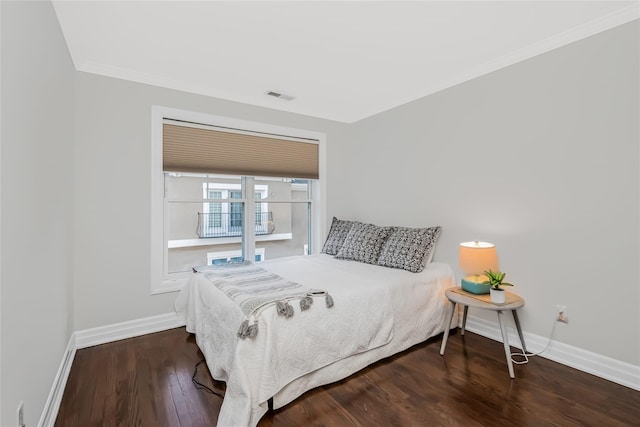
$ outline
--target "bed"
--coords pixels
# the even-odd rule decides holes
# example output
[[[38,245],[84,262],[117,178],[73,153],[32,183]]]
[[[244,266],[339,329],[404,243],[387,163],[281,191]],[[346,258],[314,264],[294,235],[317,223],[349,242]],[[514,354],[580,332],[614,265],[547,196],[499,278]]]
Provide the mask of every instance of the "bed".
[[[268,409],[268,402],[271,398],[274,408],[282,407],[310,389],[343,379],[374,362],[399,352],[445,330],[447,301],[443,292],[454,284],[454,274],[447,264],[432,261],[419,273],[342,259],[325,254],[267,260],[258,264],[268,272],[331,295],[333,307],[326,303],[325,294],[315,298],[311,307],[304,311],[295,303],[291,304],[295,311],[291,317],[279,315],[277,306],[264,306],[255,320],[258,333],[252,338],[238,338],[238,328],[246,319],[245,313],[219,288],[213,285],[205,272],[195,273],[176,301],[176,310],[185,313],[187,331],[194,333],[213,377],[227,383],[226,391],[218,421],[218,426],[254,426]]]

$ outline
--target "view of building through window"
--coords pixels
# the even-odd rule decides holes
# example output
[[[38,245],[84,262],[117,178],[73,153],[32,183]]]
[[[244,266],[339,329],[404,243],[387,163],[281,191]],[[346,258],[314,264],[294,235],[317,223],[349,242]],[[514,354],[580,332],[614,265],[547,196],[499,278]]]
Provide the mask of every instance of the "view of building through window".
[[[242,192],[239,184],[208,183],[203,183],[203,198],[211,200],[203,203],[203,209],[199,214],[198,237],[223,237],[240,236],[242,232],[244,204],[240,202],[223,203],[215,200],[226,199],[242,199]],[[268,185],[256,185],[254,194],[256,234],[266,234],[269,230],[269,220],[268,203],[263,203],[259,200],[267,197],[268,191]]]
[[[245,258],[246,230],[253,231],[255,242],[253,260],[257,262],[267,259],[306,254],[311,230],[311,198],[312,180],[300,180],[284,178],[271,178],[257,177],[253,179],[252,191],[243,187],[242,177],[237,176],[177,173],[165,173],[165,226],[168,274],[190,272],[194,266],[215,265],[231,262],[242,262]],[[253,204],[253,214],[246,216],[246,204]]]

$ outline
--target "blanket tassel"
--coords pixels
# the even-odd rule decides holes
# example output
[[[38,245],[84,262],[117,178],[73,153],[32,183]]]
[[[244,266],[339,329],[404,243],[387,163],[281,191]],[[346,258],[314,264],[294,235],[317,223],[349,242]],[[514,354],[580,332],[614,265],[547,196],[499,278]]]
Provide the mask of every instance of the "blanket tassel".
[[[258,327],[257,322],[253,323],[254,324],[249,325],[249,320],[247,319],[242,322],[237,333],[237,336],[242,339],[249,338],[254,339],[257,335],[258,331]]]
[[[333,307],[334,305],[334,301],[330,294],[328,293],[325,294],[325,299],[326,307],[329,308]]]
[[[249,328],[248,320],[244,320],[241,324],[239,329],[237,333],[237,336],[242,339],[246,338],[248,336]]]
[[[255,323],[249,326],[248,327],[248,331],[247,333],[249,338],[253,339],[257,336],[258,330],[258,325],[259,324]]]
[[[301,311],[303,311],[307,310],[311,306],[313,302],[313,298],[309,296],[304,296],[300,301],[300,305]]]
[[[288,318],[293,316],[294,315],[294,311],[293,306],[292,306],[288,303],[286,303],[286,310],[285,317],[287,317]]]
[[[283,315],[287,318],[292,317],[294,314],[294,310],[292,306],[287,302],[283,301],[278,301],[276,304],[277,311],[279,315]]]
[[[286,315],[286,303],[282,301],[277,301],[276,303],[276,307],[278,315]]]

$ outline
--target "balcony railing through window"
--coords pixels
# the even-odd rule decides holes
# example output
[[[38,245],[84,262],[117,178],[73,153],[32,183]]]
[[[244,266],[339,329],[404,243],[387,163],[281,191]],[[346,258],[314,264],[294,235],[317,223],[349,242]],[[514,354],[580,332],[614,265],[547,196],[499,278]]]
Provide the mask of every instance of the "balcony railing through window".
[[[201,238],[232,237],[242,236],[243,216],[243,212],[231,212],[224,212],[198,213],[197,235]],[[255,235],[261,235],[272,234],[275,229],[273,218],[273,212],[256,212],[255,225]]]

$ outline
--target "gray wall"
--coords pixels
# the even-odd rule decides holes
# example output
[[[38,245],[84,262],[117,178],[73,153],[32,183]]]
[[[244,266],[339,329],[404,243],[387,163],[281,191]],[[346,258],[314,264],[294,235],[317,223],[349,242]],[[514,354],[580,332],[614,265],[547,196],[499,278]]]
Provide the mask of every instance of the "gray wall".
[[[2,123],[1,196],[2,213],[1,270],[2,299],[1,306],[1,362],[2,426],[17,425],[16,411],[20,401],[24,401],[26,425],[34,426],[38,421],[71,333],[72,206],[73,80],[75,73],[53,9],[49,2],[1,2]]]
[[[568,305],[570,324],[557,327],[556,340],[640,366],[639,241],[638,26],[635,21],[356,123],[354,138],[348,144],[332,147],[329,163],[335,180],[343,185],[332,187],[329,197],[332,208],[328,214],[386,224],[444,226],[434,257],[457,267],[457,244],[470,240],[487,240],[497,245],[501,268],[517,286],[513,289],[527,300],[521,318],[525,330],[546,337],[550,332],[557,303]],[[387,204],[388,197],[397,197],[398,202]]]
[[[151,105],[158,105],[216,115],[322,132],[327,134],[328,152],[332,146],[345,144],[347,125],[171,90],[84,73],[76,73],[76,118],[74,184],[75,247],[74,260],[74,330],[80,330],[165,313],[172,311],[175,293],[150,296],[150,220],[151,156]],[[329,190],[332,186],[331,169],[327,175]]]

